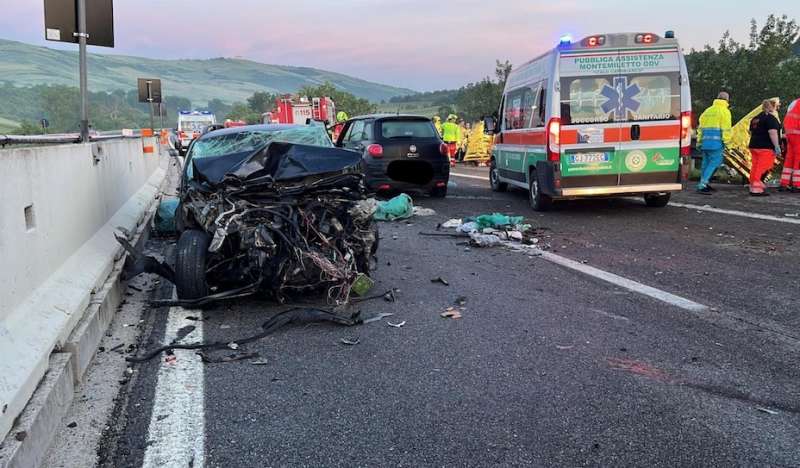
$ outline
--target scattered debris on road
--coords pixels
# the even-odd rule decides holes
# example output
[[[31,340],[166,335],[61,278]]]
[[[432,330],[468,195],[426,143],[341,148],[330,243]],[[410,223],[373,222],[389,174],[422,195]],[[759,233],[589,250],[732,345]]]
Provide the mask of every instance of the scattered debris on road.
[[[413,201],[410,196],[404,193],[402,193],[388,200],[378,202],[377,207],[374,214],[374,218],[379,221],[392,221],[410,218],[414,213]]]
[[[435,278],[431,279],[431,282],[434,283],[439,283],[444,285],[445,286],[449,286],[449,282],[444,278],[440,276],[440,277]]]
[[[462,316],[461,311],[457,309],[454,307],[448,307],[445,311],[440,314],[442,318],[458,319],[462,318]]]
[[[127,361],[137,363],[146,362],[164,352],[168,353],[165,362],[174,362],[176,358],[172,353],[174,349],[211,350],[230,349],[230,344],[236,344],[237,348],[243,345],[257,341],[276,331],[280,328],[289,324],[329,322],[339,325],[351,327],[379,321],[394,314],[388,313],[380,313],[365,318],[360,310],[347,316],[332,311],[316,308],[303,308],[297,307],[278,313],[262,324],[262,331],[254,335],[234,340],[207,343],[201,342],[186,344],[172,344],[159,347],[152,350],[141,356],[127,357]]]
[[[540,244],[541,230],[534,230],[530,224],[523,224],[524,218],[520,216],[511,216],[498,213],[493,213],[460,219],[454,218],[438,225],[437,232],[422,232],[418,233],[423,236],[442,237],[452,237],[469,239],[469,245],[482,248],[502,245],[509,246],[519,245],[536,246],[540,248],[547,248]],[[438,232],[442,229],[454,229],[455,233]]]
[[[406,321],[403,321],[398,323],[394,323],[389,321],[387,321],[387,325],[394,328],[401,328],[406,325]]]
[[[756,407],[756,408],[758,411],[772,415],[778,415],[779,413],[778,411],[772,410],[768,408],[762,407],[758,406],[760,407]]]
[[[356,337],[355,339],[351,339],[343,338],[340,339],[340,342],[345,345],[352,346],[358,345],[360,342],[360,338]]]

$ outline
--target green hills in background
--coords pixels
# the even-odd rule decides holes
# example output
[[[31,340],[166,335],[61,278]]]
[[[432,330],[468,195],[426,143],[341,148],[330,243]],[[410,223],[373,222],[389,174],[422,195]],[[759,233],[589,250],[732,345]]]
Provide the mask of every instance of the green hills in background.
[[[89,85],[92,92],[135,89],[137,77],[161,78],[164,95],[182,96],[191,99],[193,103],[202,105],[215,98],[227,103],[243,101],[257,91],[276,93],[292,93],[304,86],[314,86],[329,82],[339,89],[374,102],[379,102],[395,96],[413,94],[413,90],[395,87],[367,81],[342,74],[313,68],[264,64],[249,60],[228,58],[167,60],[117,55],[104,55],[91,51],[89,57]],[[16,86],[31,86],[39,84],[77,86],[78,51],[65,51],[0,39],[0,81],[10,82]]]

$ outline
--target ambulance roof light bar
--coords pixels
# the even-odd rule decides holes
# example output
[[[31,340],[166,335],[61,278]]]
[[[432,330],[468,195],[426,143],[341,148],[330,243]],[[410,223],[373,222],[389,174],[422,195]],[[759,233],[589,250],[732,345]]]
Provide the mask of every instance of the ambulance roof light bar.
[[[660,39],[658,35],[651,33],[640,33],[635,36],[635,43],[640,44],[652,44],[657,43]]]
[[[572,42],[572,36],[569,34],[565,34],[567,35],[564,35],[560,38],[559,45],[563,46],[570,45]]]

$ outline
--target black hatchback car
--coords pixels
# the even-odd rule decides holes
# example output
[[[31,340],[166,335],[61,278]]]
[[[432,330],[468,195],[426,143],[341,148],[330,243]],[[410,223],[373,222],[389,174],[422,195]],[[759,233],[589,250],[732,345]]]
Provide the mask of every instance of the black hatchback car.
[[[335,145],[339,147],[361,152],[364,163],[367,188],[377,192],[406,191],[424,191],[432,196],[442,198],[446,196],[450,169],[447,147],[441,139],[432,121],[428,117],[408,115],[368,115],[356,117],[347,121]]]

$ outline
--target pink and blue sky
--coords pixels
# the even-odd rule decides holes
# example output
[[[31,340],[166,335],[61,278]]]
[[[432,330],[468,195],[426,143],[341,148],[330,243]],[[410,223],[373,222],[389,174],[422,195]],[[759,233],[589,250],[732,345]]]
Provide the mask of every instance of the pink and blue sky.
[[[561,36],[568,33],[577,38],[602,32],[675,30],[685,49],[700,48],[708,43],[716,44],[724,31],[729,30],[737,40],[746,41],[751,17],[762,23],[769,13],[785,14],[800,20],[800,0],[775,0],[760,2],[744,2],[713,0],[664,0],[660,1],[606,0],[583,1],[479,0],[115,0],[116,48],[96,52],[166,58],[240,57],[267,63],[315,67],[344,73],[370,80],[420,90],[454,88],[493,73],[495,58],[506,59],[518,64],[555,45]],[[59,48],[60,44],[44,41],[42,0],[0,0],[0,37]]]

